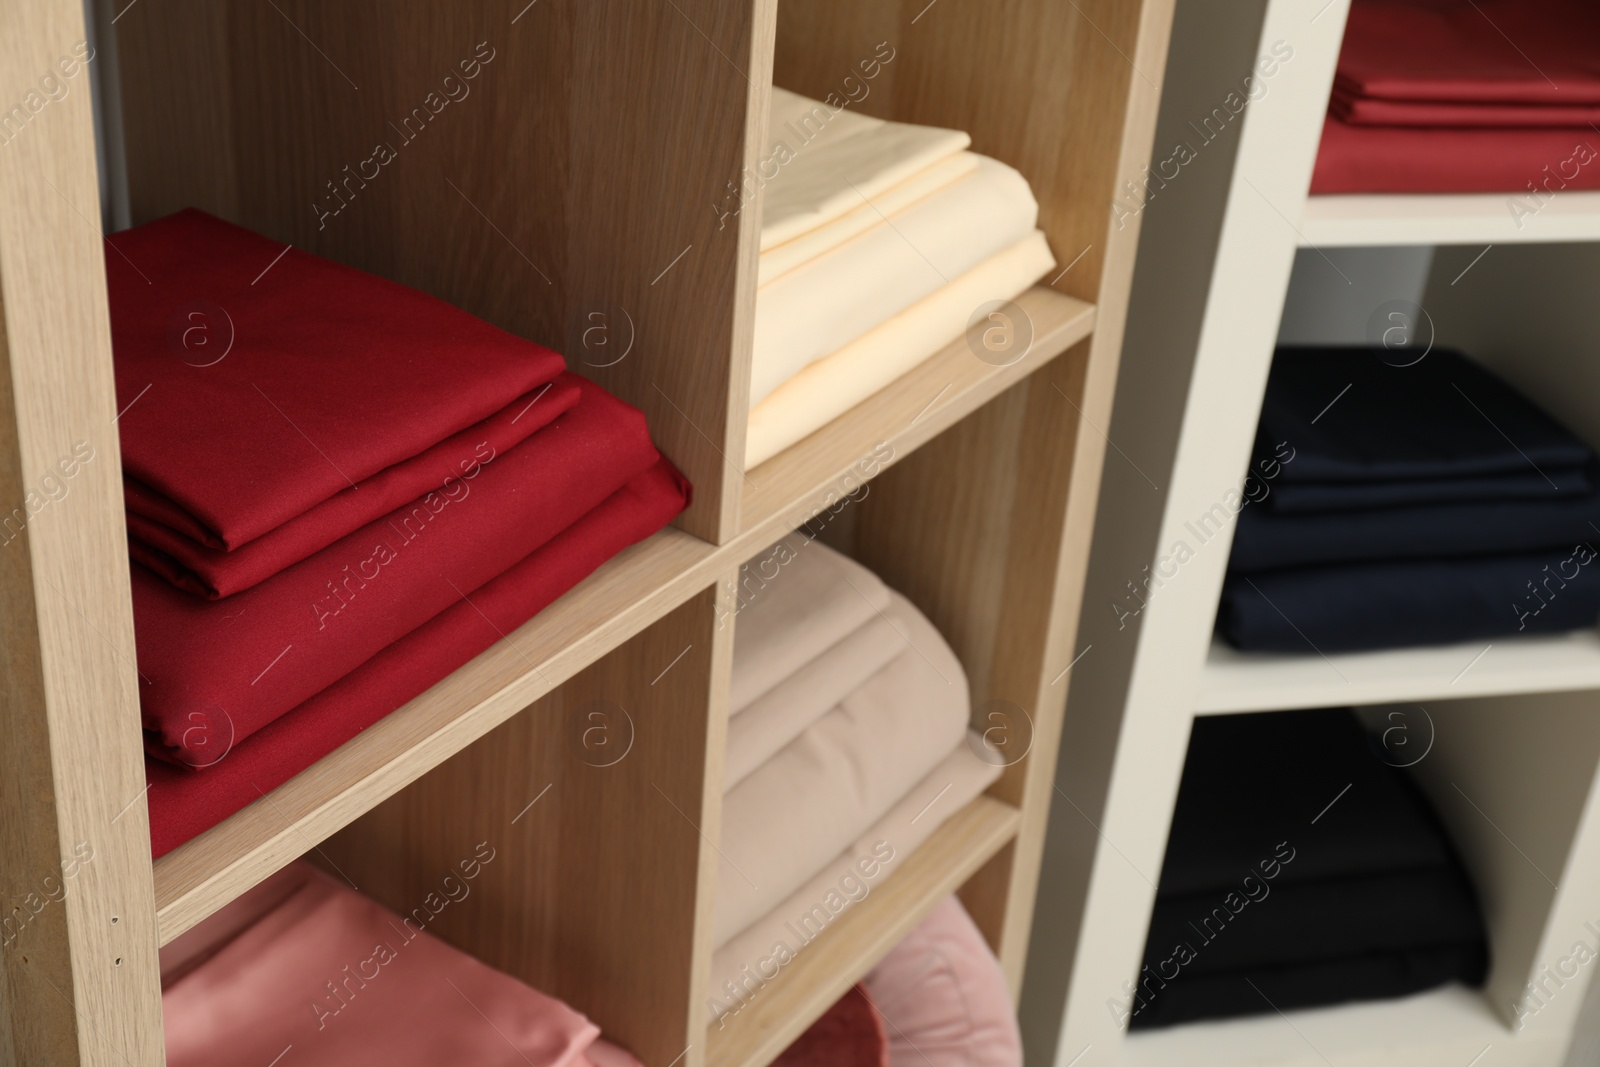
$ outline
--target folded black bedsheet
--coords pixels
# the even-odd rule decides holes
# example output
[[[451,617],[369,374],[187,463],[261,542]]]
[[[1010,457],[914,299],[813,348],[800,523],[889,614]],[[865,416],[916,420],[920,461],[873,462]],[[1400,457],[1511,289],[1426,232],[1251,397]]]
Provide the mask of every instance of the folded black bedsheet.
[[[1578,495],[1552,493],[1547,486],[1543,495],[1530,498],[1399,504],[1390,507],[1315,513],[1285,513],[1275,507],[1277,493],[1240,511],[1229,562],[1230,570],[1247,571],[1373,560],[1423,559],[1495,554],[1525,553],[1552,548],[1571,548],[1582,541],[1600,543],[1600,490]],[[1600,484],[1600,471],[1592,470],[1583,480]]]
[[[1441,481],[1584,467],[1592,451],[1573,434],[1491,372],[1454,351],[1436,349],[1411,366],[1390,366],[1369,348],[1282,347],[1275,357],[1263,406],[1260,434],[1274,443],[1286,442],[1295,452],[1276,479],[1284,486],[1307,482],[1379,483],[1401,481]]]
[[[1372,738],[1349,708],[1200,718],[1194,723],[1136,995],[1128,1005],[1134,1027],[1404,995],[1451,981],[1481,983],[1487,967],[1487,943],[1473,888],[1427,800],[1395,761],[1411,751]],[[1410,722],[1420,748],[1428,743],[1426,719]]]
[[[1553,634],[1593,626],[1600,615],[1600,576],[1592,548],[1584,544],[1529,554],[1330,565],[1255,573],[1231,572],[1225,580],[1217,617],[1217,633],[1240,650],[1323,654],[1492,639],[1519,634]]]

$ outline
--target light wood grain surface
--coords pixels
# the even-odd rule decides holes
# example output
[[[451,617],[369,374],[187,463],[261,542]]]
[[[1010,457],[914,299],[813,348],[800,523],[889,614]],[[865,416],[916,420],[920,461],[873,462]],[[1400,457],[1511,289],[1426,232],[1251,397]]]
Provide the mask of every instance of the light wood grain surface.
[[[414,0],[349,3],[143,0],[118,21],[133,218],[140,223],[192,204],[310,251],[410,284],[569,356],[571,366],[646,412],[658,444],[696,484],[696,501],[678,525],[712,542],[728,535],[737,506],[737,468],[724,457],[742,454],[758,204],[728,219],[716,208],[757,149],[746,122],[765,122],[774,0],[728,5],[710,0],[435,4]],[[390,147],[391,161],[366,165],[378,144]],[[463,78],[461,63],[475,64],[476,77]]]
[[[0,147],[0,665],[0,1062],[13,1065],[162,1063],[163,1057],[156,942],[121,486],[88,73],[81,64],[60,66],[84,37],[83,8],[73,0],[0,7],[0,109],[7,109]]]

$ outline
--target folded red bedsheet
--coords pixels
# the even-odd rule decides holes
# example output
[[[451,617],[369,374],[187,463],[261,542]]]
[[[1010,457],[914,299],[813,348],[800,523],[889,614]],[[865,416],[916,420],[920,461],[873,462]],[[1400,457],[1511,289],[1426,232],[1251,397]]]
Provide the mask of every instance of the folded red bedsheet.
[[[1592,128],[1545,127],[1477,129],[1454,127],[1386,127],[1349,125],[1330,115],[1325,122],[1311,185],[1312,194],[1363,193],[1443,193],[1500,192],[1523,195],[1528,215],[1536,213],[1543,200],[1562,189],[1600,189],[1600,133]]]
[[[1454,102],[1465,104],[1600,105],[1600,55],[1594,47],[1600,36],[1600,9],[1588,0],[1392,0],[1354,0],[1348,18],[1335,80],[1336,90],[1343,95],[1397,101]]]
[[[421,292],[275,242],[191,208],[107,239],[106,262],[124,472],[136,486],[126,496],[129,511],[215,549],[238,548],[385,472],[408,481],[410,500],[438,486],[446,471],[428,461],[394,469],[528,399],[565,369],[559,354],[511,335]],[[532,432],[519,422],[511,433]]]
[[[135,566],[133,573],[134,612],[143,724],[150,754],[197,767],[214,761],[219,736],[236,744],[335,682],[549,541],[658,460],[641,413],[591,383],[568,375],[580,393],[579,404],[534,437],[481,465],[474,478],[396,509],[251,589],[219,601],[202,600]]]
[[[248,738],[231,744],[222,732],[195,742],[215,745],[215,762],[200,771],[150,759],[146,763],[153,856],[158,858],[263,796],[437,682],[520,626],[621,550],[652,535],[687,505],[691,487],[664,457],[524,559],[441,612]]]

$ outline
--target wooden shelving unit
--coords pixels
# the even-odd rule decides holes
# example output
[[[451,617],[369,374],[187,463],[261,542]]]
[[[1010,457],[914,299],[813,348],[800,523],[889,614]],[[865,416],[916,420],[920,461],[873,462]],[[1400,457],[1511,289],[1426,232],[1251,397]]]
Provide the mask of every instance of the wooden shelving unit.
[[[874,0],[845,9],[813,0],[486,3],[106,0],[95,15],[112,199],[136,224],[194,205],[283,241],[417,287],[568,355],[570,365],[647,412],[655,439],[695,485],[695,502],[673,527],[623,553],[500,643],[278,789],[154,863],[150,860],[99,214],[97,164],[88,83],[38,112],[0,151],[1,498],[21,502],[60,452],[85,439],[100,457],[0,552],[6,670],[0,677],[0,895],[19,901],[86,841],[95,856],[0,955],[0,1063],[114,1065],[164,1062],[156,949],[301,855],[337,870],[377,900],[404,910],[428,893],[439,869],[485,838],[498,850],[470,905],[440,915],[433,932],[577,1007],[651,1067],[767,1064],[943,896],[957,889],[1020,988],[1099,483],[1138,233],[1107,207],[1148,160],[1172,0],[1021,0],[1000,11],[974,0]],[[987,794],[956,815],[868,902],[828,930],[751,1009],[707,1031],[714,892],[737,569],[790,529],[826,518],[829,540],[875,569],[933,620],[964,661],[975,708],[1003,699],[1021,709],[1029,738]],[[1035,332],[1026,357],[999,368],[958,342],[794,447],[752,470],[742,470],[761,196],[726,199],[761,162],[771,84],[825,97],[848,75],[871,90],[852,105],[869,114],[971,130],[974,149],[1014,165],[1030,180],[1062,271],[1016,300]],[[86,28],[77,0],[49,0],[0,12],[0,99],[21,99]],[[595,700],[626,711],[628,755],[596,767],[573,741]],[[476,58],[469,92],[437,106],[443,77]],[[356,168],[377,141],[395,150],[376,176]],[[857,68],[883,41],[895,52],[869,80]],[[616,347],[591,347],[597,321]]]
[[[1040,897],[1021,1010],[1030,1062],[1083,1067],[1122,1065],[1410,1067],[1562,1067],[1593,968],[1551,977],[1590,931],[1600,878],[1600,632],[1344,655],[1242,655],[1212,637],[1232,534],[1197,541],[1185,524],[1243,485],[1296,254],[1331,289],[1346,285],[1324,260],[1332,246],[1437,245],[1421,302],[1436,330],[1434,345],[1459,348],[1486,363],[1592,444],[1600,445],[1600,364],[1593,358],[1593,280],[1600,265],[1600,194],[1561,191],[1518,228],[1504,196],[1307,196],[1349,4],[1179,4],[1155,144],[1195,142],[1192,120],[1220,102],[1276,43],[1293,49],[1257,99],[1144,205],[1140,258],[1110,438],[1118,447],[1102,488],[1079,636],[1086,657],[1074,668]],[[1113,1009],[1137,980],[1191,726],[1196,715],[1390,703],[1404,708],[1419,741],[1413,774],[1431,798],[1476,883],[1489,933],[1492,967],[1483,990],[1447,987],[1415,997],[1126,1033]],[[1151,595],[1128,593],[1180,541],[1195,553]]]

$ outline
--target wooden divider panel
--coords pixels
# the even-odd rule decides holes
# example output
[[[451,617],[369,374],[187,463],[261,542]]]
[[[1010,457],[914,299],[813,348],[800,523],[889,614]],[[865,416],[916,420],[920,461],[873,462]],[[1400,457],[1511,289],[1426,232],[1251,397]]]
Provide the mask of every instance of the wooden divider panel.
[[[155,924],[118,452],[88,70],[82,7],[73,0],[0,6],[0,427],[0,1064],[159,1064],[163,1061]]]

